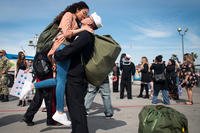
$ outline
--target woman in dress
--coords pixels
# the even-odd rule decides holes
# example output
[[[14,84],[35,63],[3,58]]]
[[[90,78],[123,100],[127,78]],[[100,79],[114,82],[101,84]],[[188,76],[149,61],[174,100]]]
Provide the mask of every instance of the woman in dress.
[[[192,55],[187,53],[187,54],[184,55],[184,60],[183,64],[181,64],[180,68],[181,70],[179,76],[181,77],[179,77],[181,81],[181,86],[186,88],[188,99],[189,100],[185,103],[188,105],[192,105],[193,104],[193,100],[192,96],[193,92],[192,91],[193,87],[197,84],[197,77],[195,73],[194,63],[194,59],[193,59]]]

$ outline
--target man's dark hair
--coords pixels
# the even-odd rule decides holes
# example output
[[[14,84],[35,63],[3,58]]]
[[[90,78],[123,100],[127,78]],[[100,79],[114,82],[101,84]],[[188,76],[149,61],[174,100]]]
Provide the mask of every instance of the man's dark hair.
[[[162,55],[158,55],[158,57],[157,55],[155,59],[156,61],[157,62],[162,62],[163,55],[162,57]]]

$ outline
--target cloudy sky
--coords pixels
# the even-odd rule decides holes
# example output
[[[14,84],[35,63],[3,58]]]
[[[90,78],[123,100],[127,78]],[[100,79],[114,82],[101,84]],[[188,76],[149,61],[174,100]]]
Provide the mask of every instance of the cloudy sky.
[[[196,62],[200,63],[200,0],[166,0],[168,1],[160,0],[86,0],[85,2],[90,6],[90,13],[95,11],[102,17],[103,23],[103,28],[98,30],[96,34],[111,34],[114,38],[114,39],[120,43],[122,47],[122,51],[131,55],[135,63],[139,63],[141,56],[147,56],[151,62],[155,56],[159,54],[163,55],[165,60],[168,60],[172,54],[177,54],[180,59],[182,58],[181,39],[177,31],[177,27],[187,28],[189,29],[184,38],[185,48],[185,52],[194,52],[198,53],[199,58]],[[34,48],[29,46],[28,47],[29,40],[34,40],[35,34],[39,34],[53,19],[59,12],[66,8],[67,4],[68,5],[78,1],[76,0],[7,0],[0,0],[0,42],[1,48],[6,49],[8,53],[16,53],[21,50],[24,49],[27,55],[34,55]]]

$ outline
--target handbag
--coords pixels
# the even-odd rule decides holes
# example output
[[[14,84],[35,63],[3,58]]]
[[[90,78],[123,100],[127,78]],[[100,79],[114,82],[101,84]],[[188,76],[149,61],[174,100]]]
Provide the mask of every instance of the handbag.
[[[160,73],[162,74],[154,74],[154,80],[157,82],[162,82],[166,80],[166,77],[164,72]]]

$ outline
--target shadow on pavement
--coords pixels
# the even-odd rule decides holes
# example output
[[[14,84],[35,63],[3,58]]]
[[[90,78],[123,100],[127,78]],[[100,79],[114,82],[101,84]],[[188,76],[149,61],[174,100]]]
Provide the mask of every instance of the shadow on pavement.
[[[88,117],[88,122],[89,132],[92,133],[96,133],[96,131],[100,129],[103,130],[110,130],[112,129],[121,127],[127,125],[127,123],[121,120],[116,120],[112,118],[110,119],[106,119],[105,117],[101,116],[90,116],[92,117]]]
[[[40,132],[44,132],[52,130],[64,129],[63,130],[69,129],[72,130],[70,128],[62,126],[52,126],[45,128],[41,130],[40,131]]]
[[[93,115],[98,114],[104,112],[104,106],[100,104],[93,102],[91,107],[91,111],[93,112],[89,113],[89,115]],[[113,107],[113,111],[120,111],[120,109],[118,108]],[[94,110],[96,111],[93,111]]]
[[[13,114],[15,115],[11,115],[5,116],[1,118],[0,119],[0,127],[2,127],[13,123],[18,122],[22,120],[23,115],[19,114]]]
[[[19,100],[19,98],[11,95],[9,95],[9,101],[12,101]]]
[[[185,99],[178,99],[180,100],[175,100],[177,104],[178,103],[184,103],[188,101]]]
[[[46,119],[43,119],[41,120],[36,121],[33,123],[37,124],[41,124],[46,122]]]

